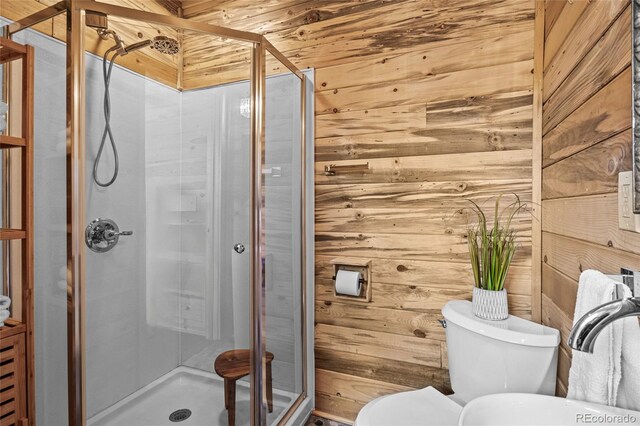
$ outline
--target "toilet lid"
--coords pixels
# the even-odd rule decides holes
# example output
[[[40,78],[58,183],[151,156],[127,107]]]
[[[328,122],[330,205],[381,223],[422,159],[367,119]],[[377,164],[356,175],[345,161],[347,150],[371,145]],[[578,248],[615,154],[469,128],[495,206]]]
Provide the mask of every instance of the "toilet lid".
[[[370,402],[359,412],[354,426],[440,426],[457,425],[462,407],[432,387],[428,387],[423,389],[383,396]]]

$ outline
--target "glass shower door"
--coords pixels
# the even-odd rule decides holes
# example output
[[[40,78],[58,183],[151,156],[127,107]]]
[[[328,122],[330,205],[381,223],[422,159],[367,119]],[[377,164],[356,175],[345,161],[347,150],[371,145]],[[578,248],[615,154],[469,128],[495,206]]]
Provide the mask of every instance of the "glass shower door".
[[[92,425],[115,424],[157,425],[188,418],[195,424],[225,424],[235,411],[235,424],[280,422],[300,401],[306,389],[304,332],[302,206],[301,79],[267,54],[267,69],[274,72],[255,101],[265,109],[265,133],[252,127],[251,85],[261,73],[243,77],[227,67],[210,74],[205,63],[178,65],[204,71],[192,82],[177,80],[177,89],[145,73],[156,68],[142,67],[142,75],[84,53],[84,45],[100,43],[93,28],[84,27],[84,5],[106,15],[125,39],[126,63],[135,64],[144,52],[155,61],[162,50],[145,51],[160,33],[164,41],[175,36],[178,48],[185,46],[211,60],[232,54],[249,67],[245,58],[269,44],[260,36],[96,2],[71,5],[69,108],[70,140],[68,189],[70,245],[68,251],[70,295],[70,401],[75,419]],[[222,380],[225,372],[216,367],[217,360],[237,362],[222,355],[229,350],[265,355],[265,378],[250,373],[229,379],[235,392]],[[119,162],[103,136],[108,122],[118,145]],[[258,421],[255,415],[259,403],[270,413]],[[251,161],[256,149],[265,167],[256,167]],[[230,76],[239,83],[225,84],[219,77]],[[112,185],[101,185],[111,179],[117,167],[120,171]],[[98,250],[86,249],[80,235]],[[267,348],[255,346],[257,335]],[[250,335],[262,323],[265,331]],[[97,166],[101,144],[106,147]],[[256,399],[264,387],[264,402]],[[259,209],[262,221],[254,220]]]
[[[86,275],[85,392],[87,425],[160,425],[187,418],[192,424],[215,425],[227,423],[230,411],[225,406],[227,384],[213,366],[225,351],[250,350],[249,191],[250,112],[245,103],[249,96],[249,82],[201,87],[181,91],[152,77],[127,70],[127,61],[147,61],[158,58],[157,51],[142,47],[117,60],[112,67],[100,57],[85,54],[86,131],[85,174],[85,223],[92,240],[103,240],[85,249]],[[245,376],[229,384],[235,391],[235,424],[248,424],[251,399],[248,363]],[[183,43],[202,44],[207,50],[246,49],[251,43],[242,44],[194,31],[180,30]],[[137,41],[130,35],[149,30],[149,23],[109,15],[109,21],[121,34],[127,46]],[[108,134],[99,162],[92,174],[108,122],[118,153],[117,162]],[[162,34],[175,35],[175,29],[152,25]],[[105,102],[105,64],[108,75],[109,102]],[[87,43],[96,37],[95,29],[86,28]],[[112,178],[117,167],[119,173],[111,185],[101,186]],[[111,39],[102,42],[108,49],[115,41]]]
[[[264,329],[267,355],[267,399],[269,395],[269,386],[272,385],[274,411],[267,416],[267,424],[275,424],[281,419],[274,407],[284,406],[283,413],[295,404],[304,391],[303,292],[302,181],[302,159],[301,98],[302,80],[267,51],[266,60],[267,75],[265,91],[265,134],[263,182],[264,205],[263,234],[265,286],[265,325]]]

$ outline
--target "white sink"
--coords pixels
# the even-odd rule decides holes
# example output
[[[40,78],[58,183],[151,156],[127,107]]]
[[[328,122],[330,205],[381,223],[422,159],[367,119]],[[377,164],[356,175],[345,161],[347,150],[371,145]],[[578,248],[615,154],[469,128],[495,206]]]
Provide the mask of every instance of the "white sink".
[[[474,399],[465,406],[459,418],[458,426],[477,426],[484,425],[488,426],[561,425],[583,425],[587,424],[616,425],[640,425],[640,412],[628,410],[596,404],[543,395],[511,393],[504,393],[484,396]]]

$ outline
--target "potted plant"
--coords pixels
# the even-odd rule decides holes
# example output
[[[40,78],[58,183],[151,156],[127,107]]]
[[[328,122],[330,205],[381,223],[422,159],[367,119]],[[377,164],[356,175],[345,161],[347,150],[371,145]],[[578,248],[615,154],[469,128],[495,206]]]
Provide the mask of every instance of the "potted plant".
[[[493,227],[489,230],[487,217],[480,206],[473,201],[469,200],[473,205],[472,209],[477,216],[479,222],[468,229],[468,242],[470,258],[475,283],[472,296],[472,305],[474,314],[481,318],[491,320],[502,320],[508,317],[507,293],[504,285],[510,265],[517,247],[516,238],[516,231],[511,227],[514,216],[526,207],[516,194],[515,200],[502,210],[500,208],[501,195],[496,199],[493,223]]]

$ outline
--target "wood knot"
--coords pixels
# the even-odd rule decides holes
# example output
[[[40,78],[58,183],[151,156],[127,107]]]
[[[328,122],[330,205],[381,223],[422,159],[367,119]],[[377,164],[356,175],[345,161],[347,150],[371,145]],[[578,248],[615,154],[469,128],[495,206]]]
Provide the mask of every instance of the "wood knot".
[[[414,285],[411,285],[410,284],[409,289],[414,290],[418,287]]]
[[[330,301],[324,301],[324,304],[327,306],[331,306],[332,304],[332,302]]]
[[[338,89],[334,89],[333,92],[335,94],[339,93],[338,92]]]
[[[459,191],[457,192],[462,192],[466,190],[468,186],[466,183],[460,183],[458,185],[457,183],[456,189]]]
[[[504,138],[500,135],[496,133],[493,133],[488,136],[488,141],[490,146],[492,146],[494,150],[503,150],[504,148],[501,143],[503,139]]]
[[[579,264],[579,271],[582,272],[583,272],[583,268],[582,264]]]
[[[413,334],[417,337],[421,338],[425,338],[426,336],[426,334],[421,330],[417,329],[413,331]]]
[[[325,83],[324,81],[321,85],[322,87],[326,87],[327,85],[326,81]]]
[[[611,248],[615,246],[614,245],[612,241],[610,239],[607,243],[607,246]]]
[[[545,255],[543,259],[545,264],[546,262],[547,264],[548,260],[547,255]]]
[[[397,92],[398,90],[399,89],[395,88],[394,87],[393,92]]]
[[[305,18],[304,20],[305,24],[318,22],[321,20],[321,16],[319,12],[320,11],[314,10],[310,12],[309,12]]]
[[[339,110],[337,108],[333,108],[332,111],[334,113],[338,113]]]
[[[402,265],[398,265],[396,269],[397,269],[398,272],[405,272],[409,270],[406,266]]]

